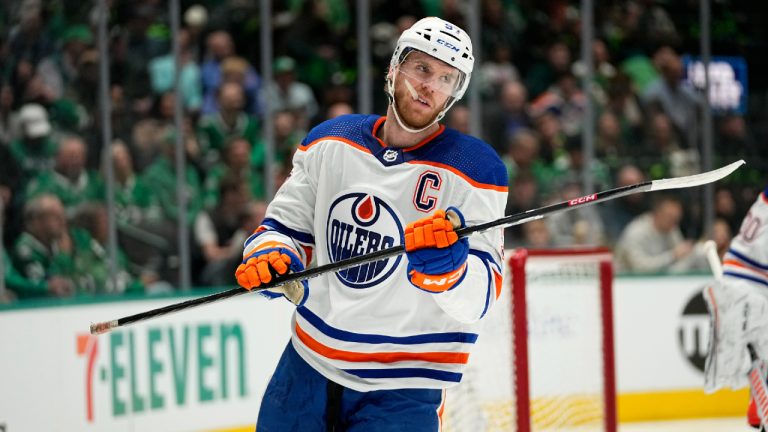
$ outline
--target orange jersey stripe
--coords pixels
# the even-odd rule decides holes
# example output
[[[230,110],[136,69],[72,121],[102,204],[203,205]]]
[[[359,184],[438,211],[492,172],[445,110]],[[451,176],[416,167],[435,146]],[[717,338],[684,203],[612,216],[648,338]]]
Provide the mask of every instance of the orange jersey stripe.
[[[737,260],[731,259],[726,259],[723,263],[724,265],[728,265],[742,268],[753,272],[758,274],[763,277],[768,277],[768,273],[762,270]]]
[[[455,174],[464,179],[476,188],[492,190],[500,192],[508,192],[508,186],[501,186],[477,182],[459,170],[448,165],[436,162],[414,160],[406,163],[413,164],[421,164],[445,169]],[[371,154],[370,150],[365,147],[346,138],[335,136],[328,136],[319,138],[306,145],[299,146],[298,151],[306,151],[311,147],[324,140],[335,140],[343,142],[361,151]],[[422,146],[444,131],[444,126],[441,125],[440,129],[428,138],[416,145],[403,151],[410,151]],[[387,146],[377,136],[376,138],[382,146]]]
[[[328,140],[333,140],[340,141],[355,148],[359,150],[370,154],[371,153],[368,149],[363,146],[348,139],[342,137],[334,136],[328,136],[319,138],[304,146],[299,146],[298,151],[307,151],[311,147],[321,141]]]
[[[277,248],[284,248],[289,250],[295,254],[296,256],[300,257],[300,254],[293,248],[289,246],[284,243],[277,241],[268,241],[263,243],[256,247],[252,253],[248,255],[245,259],[246,260],[250,258],[257,253],[265,249],[274,247]]]
[[[389,363],[404,361],[420,361],[436,363],[455,364],[467,364],[469,356],[469,353],[431,352],[416,353],[402,352],[393,352],[363,353],[341,350],[329,347],[321,343],[313,338],[302,329],[297,322],[295,327],[296,335],[308,348],[325,357],[336,360],[352,362],[366,362]]]
[[[493,274],[495,286],[495,293],[496,299],[498,299],[501,293],[502,289],[502,283],[503,279],[501,274],[500,274],[494,270],[492,272]]]
[[[442,395],[441,402],[438,408],[437,412],[439,427],[439,432],[442,432],[443,428],[443,416],[445,408],[446,400],[446,391],[444,388],[442,391]]]
[[[311,246],[301,245],[300,245],[304,251],[305,252],[306,260],[305,266],[308,266],[309,264],[312,260],[313,253],[313,249]]]

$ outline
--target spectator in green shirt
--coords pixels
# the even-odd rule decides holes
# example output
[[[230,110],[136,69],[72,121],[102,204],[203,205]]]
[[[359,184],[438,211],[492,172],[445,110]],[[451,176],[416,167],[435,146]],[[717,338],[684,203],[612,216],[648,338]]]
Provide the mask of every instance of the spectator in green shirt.
[[[13,251],[14,264],[20,273],[19,283],[12,286],[20,298],[51,296],[58,297],[66,297],[72,295],[76,289],[73,280],[75,274],[73,241],[68,229],[63,205],[57,197],[50,195],[41,195],[27,202],[24,209],[25,230],[16,241]]]
[[[245,138],[239,137],[235,137],[227,144],[222,162],[217,164],[208,171],[204,185],[204,202],[205,208],[213,208],[220,202],[220,194],[219,190],[222,179],[228,176],[235,176],[241,178],[247,185],[247,189],[251,198],[259,199],[263,199],[265,194],[264,178],[262,173],[252,168],[250,161],[251,145]]]
[[[105,206],[97,203],[89,203],[81,207],[75,218],[74,224],[88,233],[90,238],[82,244],[75,260],[79,289],[84,292],[94,294],[117,294],[139,292],[144,292],[144,285],[128,269],[129,265],[128,260],[123,250],[118,247],[117,254],[117,260],[114,277],[112,276],[108,253],[106,247],[108,239],[108,214]]]
[[[263,146],[259,139],[259,127],[256,119],[244,111],[245,99],[243,87],[235,82],[225,82],[219,88],[217,93],[219,106],[219,111],[204,116],[199,122],[198,133],[202,155],[202,159],[205,166],[211,166],[220,160],[220,154],[224,149],[225,144],[234,137],[242,137],[248,140],[252,147],[252,157],[255,164],[261,166],[264,162]]]
[[[102,201],[104,197],[103,185],[97,174],[86,169],[87,149],[85,142],[79,136],[71,135],[62,140],[56,155],[54,170],[42,173],[28,183],[25,192],[27,199],[43,194],[51,194],[57,196],[65,207],[68,217],[72,217],[76,213],[79,206],[90,201]]]
[[[134,172],[133,158],[124,142],[118,140],[112,144],[112,158],[115,179],[114,190],[117,223],[124,224],[136,224],[147,218],[152,219],[157,219],[159,214],[152,216],[151,211],[151,193],[150,189],[141,177]],[[155,211],[160,208],[155,207]]]
[[[51,170],[54,166],[54,157],[58,147],[51,137],[52,130],[47,111],[41,104],[26,104],[19,110],[19,121],[22,136],[10,143],[10,150],[12,158],[21,171],[23,184],[35,176],[38,172]]]
[[[174,164],[175,139],[174,134],[170,132],[164,139],[162,153],[158,155],[154,162],[143,172],[141,178],[145,184],[150,185],[150,200],[151,206],[159,208],[159,213],[162,219],[172,222],[179,221],[177,202],[176,172]],[[191,224],[202,207],[202,187],[199,174],[191,164],[187,163],[185,174],[185,191],[187,199],[187,221]]]
[[[3,272],[5,290],[0,292],[0,304],[13,302],[17,297],[16,292],[19,291],[23,292],[27,291],[45,291],[46,287],[41,287],[41,282],[36,282],[30,281],[20,274],[18,270],[14,267],[9,254],[5,248],[1,248],[1,254],[0,258],[3,260]]]

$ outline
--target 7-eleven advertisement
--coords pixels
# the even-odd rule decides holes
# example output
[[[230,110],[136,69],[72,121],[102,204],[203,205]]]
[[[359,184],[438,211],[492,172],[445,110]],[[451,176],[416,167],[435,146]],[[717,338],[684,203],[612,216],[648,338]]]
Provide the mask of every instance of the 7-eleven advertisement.
[[[1,311],[0,317],[0,430],[9,432],[50,430],[73,431],[195,431],[254,426],[261,396],[283,349],[289,339],[292,305],[283,300],[269,301],[259,295],[246,295],[234,299],[188,310],[114,330],[108,334],[93,336],[88,333],[90,323],[110,320],[178,302],[184,298],[100,303]]]

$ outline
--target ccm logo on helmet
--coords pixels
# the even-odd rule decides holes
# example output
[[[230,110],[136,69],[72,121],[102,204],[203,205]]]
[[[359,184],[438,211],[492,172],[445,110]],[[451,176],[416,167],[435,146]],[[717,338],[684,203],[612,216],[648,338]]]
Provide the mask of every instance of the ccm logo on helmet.
[[[438,38],[437,41],[437,43],[447,47],[447,48],[451,49],[456,52],[459,52],[460,50],[459,48],[447,41],[446,41],[443,39]]]
[[[571,206],[577,205],[593,201],[597,198],[597,194],[593,194],[589,195],[573,199],[568,202],[568,205]]]

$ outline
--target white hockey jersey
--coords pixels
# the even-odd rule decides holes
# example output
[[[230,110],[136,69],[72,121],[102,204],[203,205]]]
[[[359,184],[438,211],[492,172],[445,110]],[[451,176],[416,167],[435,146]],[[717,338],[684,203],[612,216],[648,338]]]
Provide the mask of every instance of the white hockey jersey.
[[[725,278],[733,278],[744,281],[748,281],[768,289],[768,186],[758,197],[748,212],[743,221],[738,235],[733,238],[729,249],[724,258],[723,266]]]
[[[295,154],[293,172],[269,206],[262,228],[248,240],[257,242],[280,241],[296,246],[305,261],[321,265],[403,244],[406,224],[453,205],[463,213],[469,226],[503,217],[507,194],[506,169],[491,147],[479,140],[444,127],[420,143],[407,149],[390,148],[375,135],[386,118],[372,115],[348,115],[322,123],[311,131]],[[470,248],[467,271],[462,281],[445,293],[433,294],[414,287],[406,278],[407,257],[402,255],[309,279],[309,294],[294,314],[292,343],[300,355],[321,374],[340,384],[359,391],[404,388],[446,388],[459,382],[478,334],[479,320],[491,309],[501,290],[502,231],[498,229],[469,236]]]

